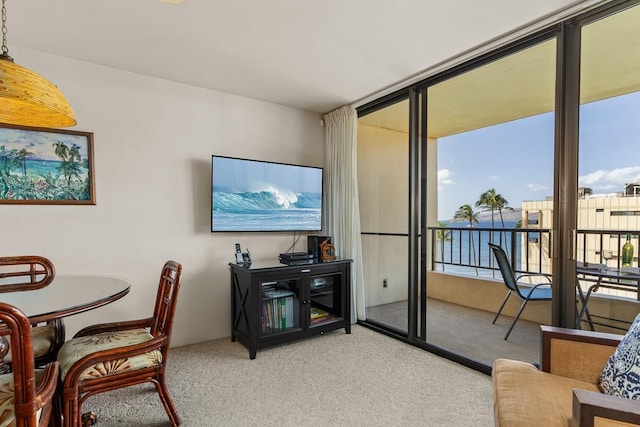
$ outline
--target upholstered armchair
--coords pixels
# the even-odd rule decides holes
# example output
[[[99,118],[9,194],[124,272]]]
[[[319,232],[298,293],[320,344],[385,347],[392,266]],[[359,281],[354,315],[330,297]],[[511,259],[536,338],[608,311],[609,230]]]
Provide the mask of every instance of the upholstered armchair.
[[[606,366],[615,366],[614,381],[622,386],[621,394],[626,394],[622,378],[627,374],[634,376],[632,362],[623,368],[619,361],[609,365],[611,356],[619,347],[623,335],[541,326],[542,335],[541,362],[540,369],[528,363],[500,358],[494,362],[493,369],[495,425],[501,427],[521,426],[572,427],[614,426],[618,427],[640,425],[640,402],[637,395],[639,387],[624,397],[602,393],[601,389]],[[636,325],[635,332],[633,325],[627,336],[637,334],[640,325]],[[639,357],[638,348],[631,352]]]

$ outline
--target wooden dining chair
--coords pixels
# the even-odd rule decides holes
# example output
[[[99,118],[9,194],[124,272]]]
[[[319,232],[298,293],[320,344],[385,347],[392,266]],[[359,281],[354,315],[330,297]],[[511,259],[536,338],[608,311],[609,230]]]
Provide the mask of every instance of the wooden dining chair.
[[[81,416],[81,408],[84,401],[92,395],[149,381],[154,384],[168,416],[172,426],[179,426],[180,420],[169,394],[165,380],[165,368],[167,360],[178,293],[181,281],[182,265],[174,261],[167,261],[163,267],[160,278],[153,315],[144,319],[93,325],[80,330],[73,338],[65,343],[59,352],[58,359],[60,363],[63,424],[67,427],[93,424],[95,420],[94,413],[86,417]]]
[[[34,357],[31,336],[32,328],[28,318],[17,308],[8,304],[0,302],[0,319],[3,333],[10,332],[10,342],[13,350],[12,373],[0,375],[0,425],[5,426],[28,427],[47,426],[51,417],[52,401],[55,392],[58,379],[58,362],[52,362],[46,365],[44,369],[34,370]]]
[[[32,255],[14,256],[0,257],[0,294],[10,292],[18,292],[39,289],[49,285],[55,279],[55,268],[52,262],[45,257]],[[65,339],[65,329],[63,319],[56,319],[41,325],[33,325],[32,335],[33,349],[36,366],[41,366],[57,360],[57,354]],[[11,365],[13,356],[10,349],[2,362]]]

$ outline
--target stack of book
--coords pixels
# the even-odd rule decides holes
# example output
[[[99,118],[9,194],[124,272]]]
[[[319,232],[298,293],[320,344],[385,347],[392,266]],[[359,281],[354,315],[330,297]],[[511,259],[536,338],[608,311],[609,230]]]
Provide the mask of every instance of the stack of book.
[[[294,304],[295,294],[292,290],[264,287],[263,285],[262,312],[262,333],[274,332],[295,326],[296,320],[294,314]]]
[[[311,324],[315,324],[329,319],[334,316],[332,316],[327,312],[319,308],[312,306],[311,305],[310,314]]]

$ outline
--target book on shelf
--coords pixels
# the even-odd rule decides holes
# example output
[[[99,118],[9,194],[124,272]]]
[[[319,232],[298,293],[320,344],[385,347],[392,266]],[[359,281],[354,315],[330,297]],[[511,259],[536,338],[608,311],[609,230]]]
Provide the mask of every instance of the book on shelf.
[[[319,308],[312,306],[310,310],[310,318],[312,319],[316,319],[324,317],[326,317],[329,313]]]
[[[267,290],[263,291],[263,295],[267,298],[273,298],[271,299],[286,297],[295,295],[296,294],[292,291],[287,289],[275,289],[271,290]]]
[[[289,290],[287,294],[282,294],[281,296],[263,300],[262,309],[262,332],[272,332],[289,328],[295,326],[296,324],[294,305],[295,294]]]

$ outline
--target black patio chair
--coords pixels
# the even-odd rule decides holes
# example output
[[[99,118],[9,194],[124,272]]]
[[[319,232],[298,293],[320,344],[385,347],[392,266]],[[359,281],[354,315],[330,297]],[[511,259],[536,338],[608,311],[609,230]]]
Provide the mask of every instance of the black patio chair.
[[[502,247],[491,243],[488,243],[496,259],[505,284],[508,289],[507,293],[492,323],[494,325],[500,314],[512,294],[523,301],[515,317],[503,340],[507,340],[511,332],[528,302],[531,301],[552,301],[551,279],[548,275],[541,273],[527,273],[516,276],[509,261],[508,257]],[[531,283],[519,283],[519,280],[524,277],[543,277],[548,281],[537,284]]]

